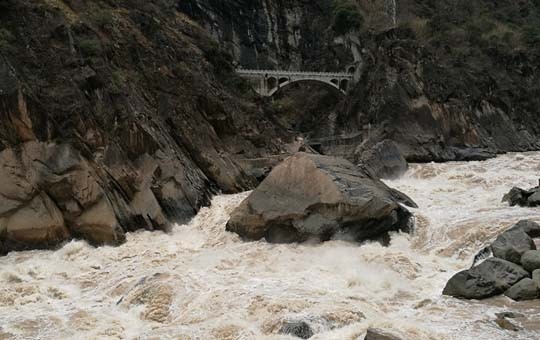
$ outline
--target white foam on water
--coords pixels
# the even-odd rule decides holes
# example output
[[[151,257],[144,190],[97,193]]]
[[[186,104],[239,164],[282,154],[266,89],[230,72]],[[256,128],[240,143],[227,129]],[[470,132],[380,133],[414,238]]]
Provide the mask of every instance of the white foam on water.
[[[530,187],[536,185],[540,172],[540,153],[507,154],[485,162],[412,165],[405,177],[387,183],[410,195],[421,208],[414,209],[417,225],[414,235],[394,234],[389,248],[373,243],[359,245],[341,241],[307,245],[273,245],[262,242],[243,242],[237,235],[224,231],[229,214],[249,193],[215,197],[210,208],[205,208],[188,224],[175,227],[171,234],[144,232],[131,233],[123,246],[94,248],[81,241],[72,241],[57,251],[36,251],[13,253],[0,259],[0,339],[288,339],[279,333],[282,320],[307,320],[317,334],[311,339],[362,339],[368,327],[385,328],[406,339],[532,339],[540,337],[533,326],[514,334],[501,329],[494,323],[494,313],[509,310],[522,312],[532,320],[540,318],[540,304],[515,303],[503,297],[484,301],[463,301],[441,295],[445,283],[456,272],[470,266],[474,254],[506,228],[524,218],[540,219],[540,210],[510,207],[500,202],[502,197],[512,186]]]

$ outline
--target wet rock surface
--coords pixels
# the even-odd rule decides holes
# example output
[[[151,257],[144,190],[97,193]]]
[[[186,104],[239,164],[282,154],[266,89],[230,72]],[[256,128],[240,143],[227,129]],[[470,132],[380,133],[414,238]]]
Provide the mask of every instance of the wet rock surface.
[[[370,173],[373,177],[387,179],[394,179],[399,177],[405,173],[408,168],[408,164],[396,144],[389,140],[386,140],[373,145],[370,141],[367,141],[358,147],[358,148],[355,152],[356,163]]]
[[[494,256],[520,265],[522,256],[527,251],[536,249],[535,243],[530,236],[521,229],[512,229],[505,232],[496,239],[491,245],[491,250]]]
[[[504,294],[508,297],[516,301],[529,300],[540,298],[540,289],[532,279],[528,278],[524,278],[507,290]]]
[[[466,299],[483,299],[500,294],[522,279],[531,275],[521,267],[511,262],[497,258],[490,258],[476,266],[458,273],[450,279],[443,290],[443,294]]]
[[[505,318],[500,318],[500,317],[496,319],[495,322],[500,328],[505,330],[510,331],[516,332],[520,330],[520,328],[511,321]]]
[[[297,153],[275,168],[269,175],[232,214],[226,229],[237,233],[246,239],[255,240],[263,238],[270,242],[280,243],[301,242],[314,237],[320,240],[341,239],[360,241],[381,237],[391,231],[409,231],[410,212],[401,205],[397,194],[380,181],[372,178],[360,169],[344,159],[303,153]]]
[[[535,242],[531,237],[538,237],[540,228],[536,222],[529,220],[522,220],[499,236],[489,247],[480,252],[475,258],[475,263],[481,260],[491,252],[494,257],[490,258],[468,270],[462,271],[451,278],[444,289],[443,294],[466,299],[482,299],[503,293],[510,298],[517,301],[539,299],[540,293],[540,251],[536,250]]]
[[[521,230],[525,232],[526,234],[532,238],[539,238],[540,236],[540,225],[537,223],[533,221],[529,220],[521,220],[513,227],[509,230]]]
[[[309,324],[304,321],[285,321],[282,326],[280,332],[282,334],[287,334],[302,339],[310,339],[314,334],[314,333]]]
[[[514,187],[503,197],[503,202],[508,202],[512,207],[517,205],[525,207],[535,207],[540,206],[540,187],[535,187],[528,190],[523,189]]]
[[[384,330],[375,328],[369,328],[364,339],[365,340],[399,340],[402,339]]]
[[[540,251],[536,250],[532,250],[525,253],[524,253],[521,259],[521,263],[524,268],[530,272],[534,272],[535,270],[540,269]]]

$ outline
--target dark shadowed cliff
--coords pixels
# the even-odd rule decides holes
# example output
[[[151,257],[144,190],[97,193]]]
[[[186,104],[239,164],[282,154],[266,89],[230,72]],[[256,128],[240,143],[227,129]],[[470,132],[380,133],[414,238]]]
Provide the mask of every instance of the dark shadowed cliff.
[[[232,193],[252,188],[255,183],[230,156],[229,151],[254,155],[278,152],[276,139],[282,134],[273,130],[274,125],[265,118],[253,100],[238,93],[245,84],[234,75],[230,56],[220,52],[219,46],[197,25],[176,9],[174,1],[74,1],[1,0],[0,6],[0,242],[5,250],[48,247],[71,237],[83,237],[96,244],[122,242],[126,231],[138,229],[167,229],[172,222],[187,221],[218,191]]]

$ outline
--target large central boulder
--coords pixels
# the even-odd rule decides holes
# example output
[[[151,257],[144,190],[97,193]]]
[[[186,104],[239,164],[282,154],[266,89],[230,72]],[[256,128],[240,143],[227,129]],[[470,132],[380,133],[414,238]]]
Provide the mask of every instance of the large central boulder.
[[[388,232],[401,230],[408,231],[411,213],[399,203],[415,207],[415,203],[405,195],[390,188],[380,181],[372,178],[365,172],[344,159],[304,153],[297,153],[278,165],[270,174],[232,214],[226,229],[235,232],[247,239],[254,240],[265,238],[268,242],[279,243],[301,242],[314,238],[324,241],[332,239],[342,239],[360,241],[386,236]]]

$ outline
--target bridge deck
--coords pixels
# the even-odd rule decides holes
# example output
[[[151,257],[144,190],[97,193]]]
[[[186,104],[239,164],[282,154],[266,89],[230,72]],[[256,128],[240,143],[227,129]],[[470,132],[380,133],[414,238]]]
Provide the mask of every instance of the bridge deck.
[[[350,79],[354,78],[354,74],[344,73],[321,72],[299,71],[292,71],[270,70],[256,70],[242,69],[238,69],[237,72],[238,74],[249,75],[263,75],[286,76],[313,77],[344,78],[350,78]]]

